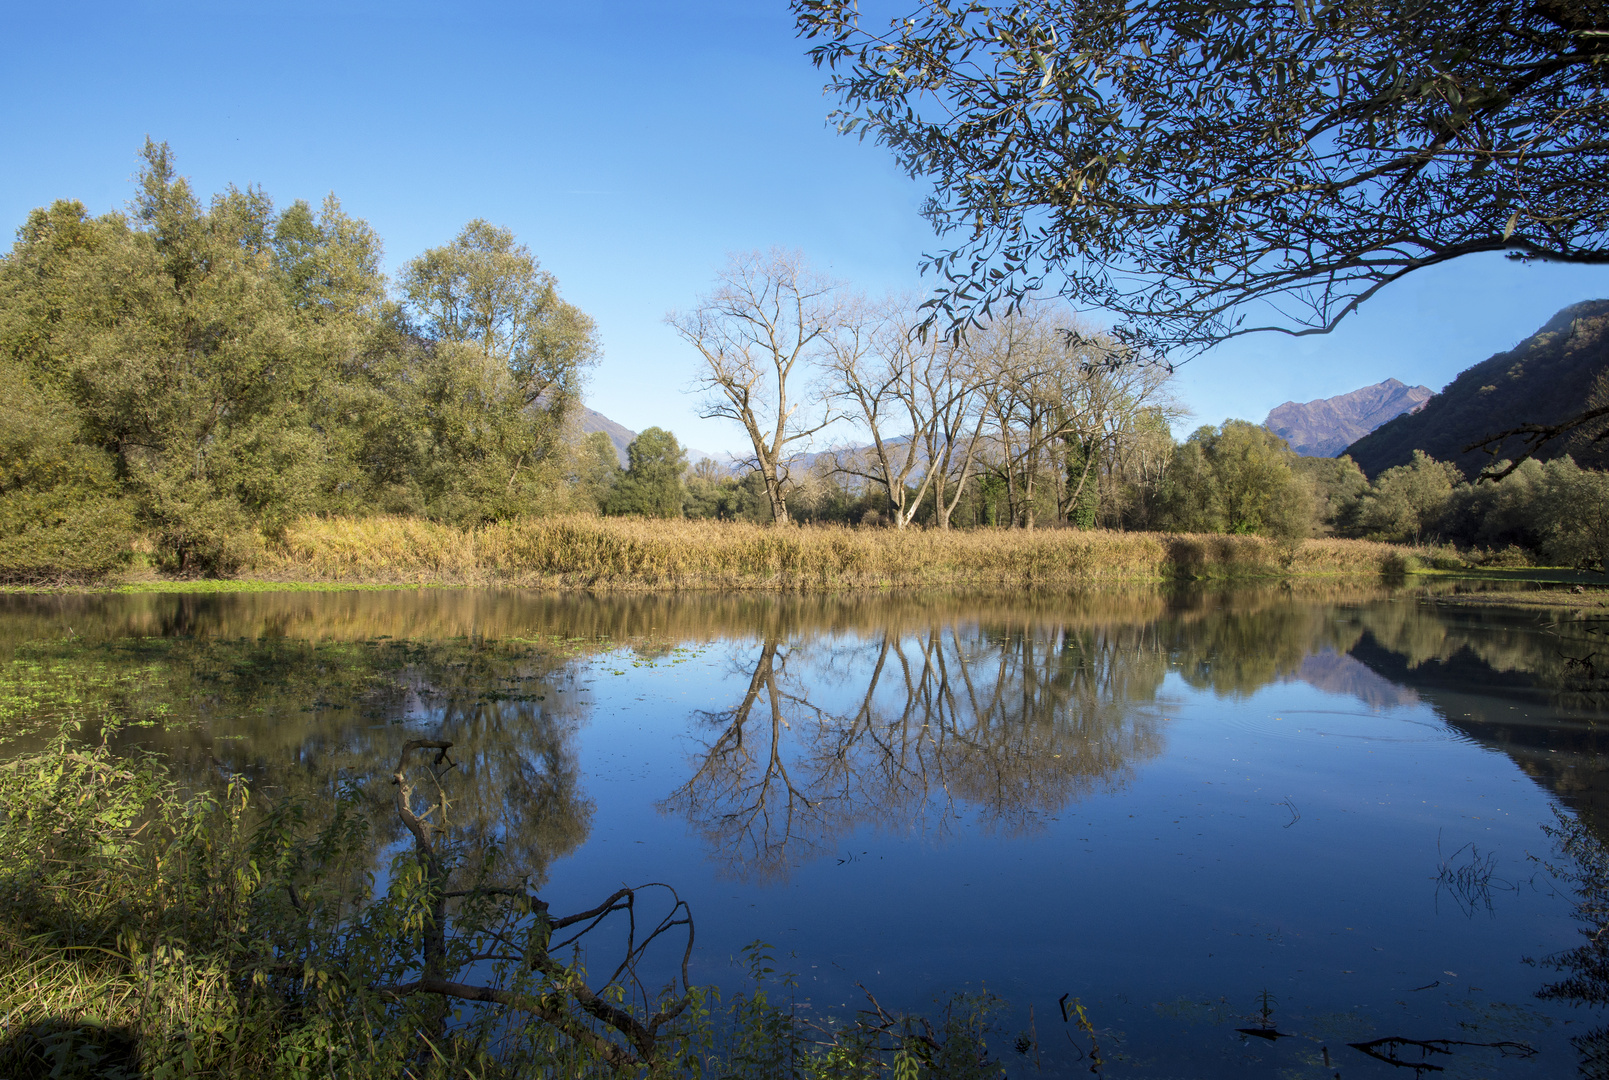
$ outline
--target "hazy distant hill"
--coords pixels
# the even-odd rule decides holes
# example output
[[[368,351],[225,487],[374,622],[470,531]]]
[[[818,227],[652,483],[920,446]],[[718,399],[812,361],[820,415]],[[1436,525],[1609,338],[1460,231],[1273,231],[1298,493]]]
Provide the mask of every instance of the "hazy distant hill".
[[[1334,397],[1301,403],[1285,402],[1270,412],[1264,426],[1285,439],[1296,453],[1306,456],[1330,457],[1388,421],[1423,404],[1434,393],[1426,386],[1409,387],[1392,377],[1383,382]]]
[[[620,465],[624,468],[627,464],[627,448],[639,433],[628,428],[594,410],[583,406],[577,423],[580,433],[585,434],[601,431],[607,434],[615,447]],[[700,450],[684,447],[690,464],[695,464],[702,459],[716,457]],[[717,461],[723,460],[716,456]]]
[[[1592,300],[1566,307],[1517,347],[1466,369],[1415,413],[1398,417],[1352,444],[1347,451],[1370,477],[1385,469],[1410,462],[1415,448],[1455,464],[1470,477],[1493,459],[1482,453],[1463,454],[1463,448],[1485,436],[1528,422],[1552,423],[1580,412],[1590,396],[1595,378],[1609,366],[1609,300]],[[1567,449],[1562,439],[1543,448],[1538,458],[1562,455]]]
[[[579,430],[584,434],[601,431],[607,434],[615,447],[620,464],[623,468],[627,463],[626,449],[639,433],[629,429],[592,409],[583,406],[578,421]]]

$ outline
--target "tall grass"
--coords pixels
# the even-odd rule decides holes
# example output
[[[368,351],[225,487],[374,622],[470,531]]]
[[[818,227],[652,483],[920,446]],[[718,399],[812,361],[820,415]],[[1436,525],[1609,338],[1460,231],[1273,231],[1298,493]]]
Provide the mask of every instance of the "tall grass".
[[[1033,588],[1186,578],[1375,575],[1406,569],[1416,550],[1366,541],[1326,539],[1291,545],[1258,536],[1194,535],[1063,530],[1013,531],[862,530],[837,527],[775,528],[739,523],[570,517],[519,520],[469,529],[404,517],[306,518],[294,523],[255,568],[263,576],[326,582],[489,585],[632,590],[723,589],[821,590],[877,588]]]

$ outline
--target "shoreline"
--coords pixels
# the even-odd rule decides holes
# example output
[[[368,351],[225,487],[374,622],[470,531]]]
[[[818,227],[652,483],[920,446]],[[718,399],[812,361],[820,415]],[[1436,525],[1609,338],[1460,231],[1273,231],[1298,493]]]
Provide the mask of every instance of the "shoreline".
[[[627,519],[567,516],[458,527],[409,517],[305,518],[291,524],[277,541],[263,544],[233,575],[212,578],[166,576],[144,566],[95,582],[60,581],[0,586],[2,593],[186,593],[309,592],[448,588],[499,588],[623,595],[728,592],[757,594],[1077,592],[1105,588],[1180,588],[1331,582],[1434,585],[1438,594],[1461,595],[1466,584],[1488,597],[1505,587],[1529,592],[1529,607],[1564,588],[1603,589],[1604,576],[1560,568],[1461,567],[1445,550],[1330,537],[1288,542],[1252,535],[1139,533],[1071,530],[875,530],[825,526],[774,527],[735,522]]]
[[[1366,573],[1228,574],[1199,577],[1170,576],[1078,582],[1036,583],[1031,590],[1040,595],[1074,595],[1139,589],[1167,592],[1194,589],[1216,590],[1337,585],[1419,588],[1413,599],[1438,606],[1548,611],[1609,612],[1609,583],[1597,583],[1577,571],[1459,571],[1412,570],[1392,576]],[[0,595],[70,595],[89,596],[282,594],[488,590],[504,589],[559,594],[628,597],[706,596],[716,594],[791,596],[865,596],[914,597],[936,594],[993,598],[1025,592],[1022,586],[949,585],[939,582],[873,586],[782,587],[751,584],[743,586],[637,586],[537,585],[498,581],[470,582],[326,581],[245,575],[232,578],[203,579],[153,576],[98,584],[81,583],[0,585]]]

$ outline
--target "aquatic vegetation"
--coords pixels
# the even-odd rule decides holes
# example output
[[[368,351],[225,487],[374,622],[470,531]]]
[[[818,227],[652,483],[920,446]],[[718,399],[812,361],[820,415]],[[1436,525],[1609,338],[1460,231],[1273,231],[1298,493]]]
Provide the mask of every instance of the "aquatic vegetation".
[[[760,942],[750,949],[752,986],[723,1004],[717,990],[688,984],[692,914],[667,886],[618,890],[592,909],[559,917],[529,888],[492,837],[456,829],[446,788],[456,767],[445,741],[409,741],[397,762],[393,808],[412,838],[380,876],[373,871],[373,821],[361,793],[353,790],[316,818],[294,800],[267,804],[236,776],[220,792],[185,795],[155,757],[114,757],[106,743],[87,745],[64,731],[47,752],[13,759],[0,768],[0,843],[11,855],[0,869],[0,1074],[74,1077],[576,1077],[617,1075],[847,1078],[996,1076],[982,1037],[987,1008],[962,1000],[934,1024],[881,1010],[847,1022],[805,1019],[766,991],[775,970]],[[593,981],[581,963],[580,939],[619,928],[626,921],[620,961],[605,980]],[[648,913],[654,891],[669,895],[657,924]],[[684,942],[667,957],[650,955],[662,937]],[[671,981],[662,986],[649,971],[668,959]]]

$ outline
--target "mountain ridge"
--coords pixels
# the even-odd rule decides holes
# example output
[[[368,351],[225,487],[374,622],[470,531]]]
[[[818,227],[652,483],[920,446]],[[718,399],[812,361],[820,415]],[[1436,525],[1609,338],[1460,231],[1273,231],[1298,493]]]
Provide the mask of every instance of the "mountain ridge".
[[[1301,403],[1287,401],[1271,410],[1263,425],[1285,440],[1297,454],[1313,457],[1333,457],[1365,435],[1401,414],[1420,408],[1434,393],[1426,386],[1410,387],[1395,378],[1336,396]]]
[[[576,430],[582,435],[600,432],[607,434],[615,448],[619,465],[624,469],[628,464],[627,449],[640,433],[630,429],[597,411],[582,405],[576,420]],[[683,445],[689,464],[696,464],[701,460],[708,458],[720,462],[723,458]]]

